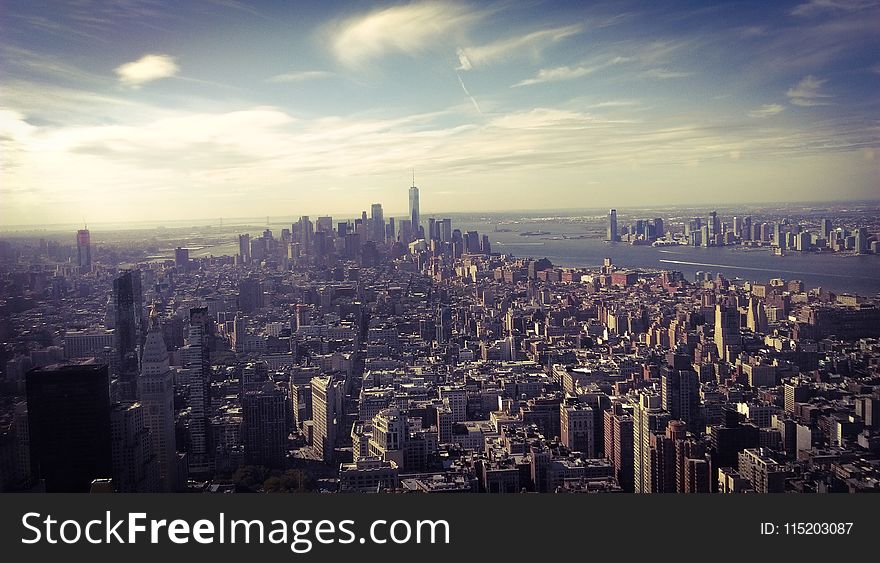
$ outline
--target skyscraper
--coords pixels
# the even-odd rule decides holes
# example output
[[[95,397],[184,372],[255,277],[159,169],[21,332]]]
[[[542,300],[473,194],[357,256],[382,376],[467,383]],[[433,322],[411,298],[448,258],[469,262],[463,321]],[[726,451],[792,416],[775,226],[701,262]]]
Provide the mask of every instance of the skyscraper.
[[[110,404],[108,365],[95,363],[54,365],[32,369],[26,376],[27,410],[31,464],[32,471],[36,478],[44,480],[47,492],[88,492],[93,479],[112,477]]]
[[[246,392],[242,397],[242,424],[241,431],[246,463],[252,465],[259,465],[271,468],[284,468],[287,449],[288,423],[291,413],[285,393],[275,387],[273,383],[267,382],[263,390]]]
[[[420,216],[419,189],[414,185],[409,188],[409,206],[412,234],[413,238],[420,238]]]
[[[700,424],[700,386],[697,373],[690,369],[677,369],[683,366],[666,365],[661,371],[661,387],[662,407],[674,418],[685,422],[692,431],[698,431]]]
[[[381,203],[376,203],[371,205],[371,234],[370,239],[381,243],[385,243],[385,224],[383,210]]]
[[[243,263],[250,263],[250,234],[239,234],[239,251],[240,261]]]
[[[116,492],[127,493],[140,493],[161,492],[157,459],[152,450],[150,432],[145,423],[144,416],[144,407],[139,403],[116,403],[111,410],[111,440],[113,485]]]
[[[662,432],[671,418],[669,414],[661,408],[661,396],[655,393],[642,392],[639,397],[639,401],[635,406],[633,413],[633,435],[634,493],[652,493],[651,435],[657,432]]]
[[[720,358],[729,361],[735,354],[738,350],[741,344],[741,331],[740,314],[737,307],[729,303],[716,303],[714,341]]]
[[[141,373],[137,380],[138,394],[145,413],[145,426],[150,430],[152,449],[157,459],[161,489],[167,492],[172,492],[178,489],[177,476],[177,464],[176,441],[174,422],[174,406],[173,373],[170,368],[166,345],[159,325],[157,312],[154,307],[150,316],[150,328],[148,332],[141,364]]]
[[[84,228],[85,229],[78,230],[76,239],[77,243],[77,264],[80,269],[80,272],[87,272],[91,270],[91,255],[90,234],[89,230]]]
[[[618,231],[617,222],[617,214],[616,209],[610,209],[609,214],[609,221],[606,240],[613,242],[620,240]]]
[[[124,401],[133,401],[137,399],[137,382],[139,350],[142,343],[144,326],[143,311],[143,295],[141,285],[141,272],[137,270],[128,270],[113,281],[113,299],[115,307],[115,341],[119,391],[120,399]]]
[[[334,459],[338,428],[342,417],[343,382],[330,376],[318,376],[311,379],[312,393],[312,408],[314,425],[313,446],[316,452],[325,462],[332,463]]]
[[[211,410],[210,389],[210,364],[208,342],[210,321],[206,307],[191,308],[187,344],[180,349],[180,357],[187,374],[187,394],[190,413],[188,430],[189,434],[188,463],[189,473],[193,475],[201,475],[209,473],[212,469],[209,424]]]
[[[604,424],[605,457],[611,461],[614,468],[614,474],[624,492],[634,492],[634,479],[633,475],[634,467],[633,420],[629,410],[624,408],[623,404],[615,402],[608,410],[603,412]]]

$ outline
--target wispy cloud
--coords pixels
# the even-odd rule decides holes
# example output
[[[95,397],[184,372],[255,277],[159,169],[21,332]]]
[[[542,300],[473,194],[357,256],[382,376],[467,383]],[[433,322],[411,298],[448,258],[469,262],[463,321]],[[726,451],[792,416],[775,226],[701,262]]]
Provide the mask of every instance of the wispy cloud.
[[[118,76],[120,82],[124,85],[134,87],[138,87],[143,84],[160,79],[174,76],[179,72],[179,68],[173,57],[161,54],[149,54],[144,56],[136,61],[126,63],[116,68],[115,71]]]
[[[749,112],[747,116],[754,118],[767,118],[778,114],[785,110],[785,107],[779,104],[773,103],[775,104],[765,104],[756,109]]]
[[[524,35],[507,38],[479,46],[463,47],[457,50],[460,65],[457,70],[470,70],[476,67],[484,66],[493,62],[522,55],[524,53],[538,55],[545,48],[551,44],[581,32],[584,27],[579,24],[565,26],[531,32]]]
[[[296,71],[275,75],[267,79],[268,82],[279,83],[288,83],[327,79],[334,77],[336,74],[328,71],[312,70],[305,71]]]
[[[463,91],[465,95],[469,98],[477,112],[483,115],[483,112],[475,98],[471,94],[467,88],[459,72],[456,70],[456,75]]]
[[[672,70],[668,68],[652,68],[644,72],[643,75],[647,77],[662,80],[684,78],[693,76],[694,72],[680,71]]]
[[[525,79],[513,85],[512,87],[520,87],[533,85],[550,82],[556,82],[576,79],[593,73],[622,62],[626,62],[628,59],[621,57],[616,57],[603,63],[595,64],[584,64],[576,66],[562,66],[551,68],[542,68],[533,78]]]
[[[827,105],[831,104],[827,99],[833,96],[820,91],[827,80],[818,78],[812,75],[808,75],[801,80],[798,84],[788,90],[786,94],[789,98],[792,104],[803,107],[809,107]]]
[[[392,53],[412,55],[422,52],[437,44],[454,38],[483,17],[483,13],[455,3],[445,2],[420,2],[377,10],[345,21],[331,28],[333,53],[344,64],[351,66]]]
[[[795,7],[791,12],[792,15],[799,16],[812,16],[829,12],[855,12],[880,6],[880,2],[876,0],[811,0]]]

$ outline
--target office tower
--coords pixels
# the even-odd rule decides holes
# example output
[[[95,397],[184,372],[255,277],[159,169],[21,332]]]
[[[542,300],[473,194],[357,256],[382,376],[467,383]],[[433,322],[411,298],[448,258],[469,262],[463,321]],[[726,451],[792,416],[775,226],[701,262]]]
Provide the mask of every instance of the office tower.
[[[372,231],[371,240],[382,243],[385,243],[385,223],[382,205],[379,202],[371,205],[371,223]]]
[[[749,423],[744,424],[740,422],[744,417],[733,409],[725,408],[723,412],[723,423],[709,427],[709,436],[711,464],[713,474],[711,480],[714,492],[718,488],[718,468],[738,467],[738,453],[744,449],[759,447],[759,428],[753,424]]]
[[[307,254],[311,254],[311,245],[314,232],[313,223],[310,221],[309,216],[301,216],[298,225],[298,235],[299,233],[298,241],[302,245],[303,251]]]
[[[714,340],[719,357],[726,361],[730,361],[738,352],[742,342],[741,337],[740,314],[737,307],[729,303],[716,303]]]
[[[233,330],[231,338],[231,345],[234,352],[243,352],[245,348],[246,338],[247,335],[246,330],[247,318],[240,314],[237,314],[233,321]]]
[[[720,221],[717,215],[717,211],[713,210],[710,214],[707,226],[708,228],[708,233],[709,237],[714,239],[715,236],[721,233]]]
[[[570,450],[584,453],[588,458],[596,458],[596,450],[594,426],[594,413],[591,407],[576,403],[576,404],[560,406],[560,441]]]
[[[118,379],[119,398],[124,401],[132,401],[137,399],[137,382],[139,350],[143,342],[144,323],[143,312],[143,295],[141,287],[141,272],[137,270],[128,270],[113,281],[113,299],[115,315],[114,325],[115,329],[116,363]]]
[[[263,292],[260,280],[256,278],[249,277],[241,280],[239,284],[239,295],[238,302],[239,310],[244,313],[251,313],[258,310],[262,307],[262,296]]]
[[[420,213],[419,190],[413,183],[413,186],[409,188],[409,215],[413,238],[414,239],[420,238],[419,232],[420,230]]]
[[[405,245],[406,245],[413,241],[414,237],[411,220],[407,219],[402,219],[397,222],[398,227],[398,231],[397,240]]]
[[[733,216],[733,233],[735,237],[742,238],[742,218],[737,216]]]
[[[663,219],[658,217],[654,219],[653,223],[654,231],[655,238],[663,238],[665,235],[665,228]]]
[[[250,263],[250,234],[239,234],[239,255],[241,263]]]
[[[491,245],[490,241],[489,236],[484,234],[482,237],[481,250],[482,253],[487,255],[491,254]]]
[[[634,492],[634,468],[633,419],[631,415],[631,410],[627,409],[620,403],[615,403],[603,413],[604,423],[604,445],[605,457],[611,461],[614,469],[614,474],[619,484],[624,492]]]
[[[161,489],[166,492],[172,492],[178,490],[176,440],[174,421],[174,404],[173,373],[170,368],[168,355],[155,307],[150,314],[150,328],[148,332],[141,364],[141,373],[137,381],[139,399],[144,408],[145,418],[145,425],[150,431],[153,452],[157,459]]]
[[[157,458],[152,449],[151,437],[144,418],[144,407],[139,403],[118,403],[112,406],[110,418],[111,430],[112,474],[114,491],[124,493],[145,493],[160,492],[160,482]]]
[[[676,442],[683,441],[686,434],[686,424],[678,420],[669,420],[664,432],[652,433],[650,437],[651,488],[650,493],[674,493],[677,489],[677,471]]]
[[[332,216],[319,216],[316,221],[315,226],[315,232],[332,233],[332,225],[333,221]]]
[[[27,409],[31,471],[36,478],[45,481],[46,492],[88,492],[93,480],[110,478],[112,474],[109,373],[107,364],[84,363],[80,364],[54,365],[36,368],[26,374]]]
[[[385,241],[393,243],[396,238],[396,226],[394,217],[390,217],[385,227]]]
[[[863,227],[858,227],[860,228],[855,229],[854,234],[855,240],[854,249],[857,254],[866,254],[868,250],[868,242],[867,229]]]
[[[433,217],[428,218],[428,230],[427,234],[426,239],[430,241],[439,241],[439,222]]]
[[[313,447],[316,453],[327,463],[332,463],[335,458],[335,451],[339,426],[342,421],[343,411],[343,382],[330,376],[318,376],[311,379],[312,393],[312,409],[314,426]]]
[[[651,450],[651,434],[663,431],[671,418],[661,407],[661,396],[655,393],[643,392],[639,394],[639,400],[633,411],[633,461],[634,493],[652,493]]]
[[[700,386],[697,373],[690,369],[677,369],[678,366],[665,365],[661,370],[661,396],[662,408],[669,413],[671,417],[686,422],[690,430],[695,432],[699,430],[701,421],[700,412]]]
[[[452,222],[450,218],[445,218],[440,221],[439,231],[440,241],[446,243],[451,242],[452,238]]]
[[[263,466],[274,469],[284,469],[287,450],[287,439],[289,432],[289,419],[291,414],[285,393],[275,387],[273,383],[267,382],[263,390],[246,392],[242,397],[242,417],[241,436],[244,447],[245,461],[248,465]]]
[[[189,260],[189,249],[180,247],[175,248],[175,266],[180,269],[184,271],[188,270]]]
[[[436,326],[436,339],[439,344],[446,344],[451,340],[453,331],[453,319],[452,308],[447,306],[442,306],[438,312],[438,317],[435,324]]]
[[[614,242],[615,241],[620,241],[619,236],[617,222],[617,214],[616,209],[610,209],[609,214],[609,224],[608,224],[606,240]]]
[[[451,385],[444,385],[439,388],[439,397],[444,404],[449,408],[452,415],[452,423],[458,423],[463,422],[467,420],[467,391],[463,386]]]
[[[189,443],[187,461],[189,473],[193,475],[206,475],[212,471],[209,423],[211,412],[210,389],[210,360],[207,340],[209,336],[211,323],[208,314],[207,308],[191,308],[187,342],[180,350],[180,357],[186,376],[187,403],[190,409],[188,425]]]
[[[752,224],[752,220],[750,216],[748,216],[743,219],[742,230],[742,240],[752,240],[753,236]]]
[[[757,334],[766,334],[768,330],[768,321],[765,308],[763,302],[755,296],[750,298],[747,314],[747,328]]]
[[[77,264],[81,273],[91,271],[91,267],[92,261],[91,256],[90,233],[88,229],[82,229],[77,231],[76,241],[77,243]]]
[[[773,234],[773,245],[783,249],[786,248],[786,241],[781,222],[774,223]]]
[[[832,229],[832,223],[830,219],[824,218],[821,221],[821,230],[822,236],[826,241],[830,240]]]
[[[465,252],[471,254],[476,254],[480,252],[480,242],[479,235],[477,231],[467,231],[465,235]]]

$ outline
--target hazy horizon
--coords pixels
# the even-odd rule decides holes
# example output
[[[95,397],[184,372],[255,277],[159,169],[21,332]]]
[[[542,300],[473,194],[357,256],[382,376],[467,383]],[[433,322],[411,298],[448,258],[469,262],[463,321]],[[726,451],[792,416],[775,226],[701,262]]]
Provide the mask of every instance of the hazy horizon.
[[[751,2],[710,6],[694,1],[659,6],[642,2],[473,3],[449,1],[366,4],[339,2],[317,4],[203,1],[179,5],[152,0],[55,5],[51,12],[25,1],[10,1],[0,17],[2,84],[0,91],[0,229],[33,226],[159,221],[206,221],[221,217],[261,217],[270,209],[286,209],[297,215],[349,214],[380,201],[389,215],[403,214],[414,170],[424,214],[444,213],[683,205],[728,206],[798,200],[860,201],[880,198],[880,98],[880,38],[876,32],[880,1]]]

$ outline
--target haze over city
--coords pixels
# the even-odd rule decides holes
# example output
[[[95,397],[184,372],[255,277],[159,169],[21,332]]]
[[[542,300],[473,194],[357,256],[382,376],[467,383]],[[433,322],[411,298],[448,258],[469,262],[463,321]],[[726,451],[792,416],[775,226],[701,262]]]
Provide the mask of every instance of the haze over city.
[[[872,1],[743,3],[705,8],[699,1],[653,6],[635,3],[494,2],[333,3],[190,2],[132,1],[59,4],[48,10],[30,2],[7,2],[2,19],[0,113],[0,225],[112,220],[175,219],[314,213],[353,213],[377,201],[387,201],[389,213],[406,210],[399,193],[414,180],[422,188],[424,212],[762,201],[876,199],[878,181],[878,3]]]

